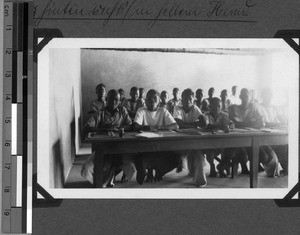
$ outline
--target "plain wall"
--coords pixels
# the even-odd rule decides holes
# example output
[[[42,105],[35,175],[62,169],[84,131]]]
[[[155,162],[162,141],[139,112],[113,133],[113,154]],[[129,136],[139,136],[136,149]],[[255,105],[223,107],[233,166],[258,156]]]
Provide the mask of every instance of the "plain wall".
[[[50,146],[50,187],[59,188],[63,186],[71,168],[76,153],[75,148],[75,144],[78,149],[79,141],[79,131],[80,105],[81,84],[80,73],[80,49],[50,49],[50,59],[49,64],[50,72],[49,76],[50,84],[49,108]]]
[[[186,88],[192,88],[195,92],[197,88],[202,88],[207,96],[208,88],[215,87],[215,96],[219,96],[222,89],[227,89],[230,93],[232,85],[237,85],[241,88],[243,87],[259,89],[261,84],[268,84],[271,80],[272,75],[270,72],[272,65],[267,56],[241,55],[227,55],[205,54],[153,52],[141,52],[117,51],[82,49],[81,54],[82,98],[82,110],[83,122],[87,121],[90,101],[96,98],[95,90],[96,84],[103,83],[106,85],[106,90],[123,88],[128,99],[131,86],[144,87],[147,91],[151,88],[157,89],[158,91],[167,90],[169,94],[169,98],[172,98],[172,89],[177,86],[182,91]]]

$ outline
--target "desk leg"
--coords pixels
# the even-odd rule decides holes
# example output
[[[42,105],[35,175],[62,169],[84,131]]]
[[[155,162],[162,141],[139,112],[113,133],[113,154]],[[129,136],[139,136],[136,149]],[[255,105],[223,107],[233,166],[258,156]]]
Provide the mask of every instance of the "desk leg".
[[[95,152],[94,169],[94,186],[97,188],[102,188],[103,186],[103,159],[104,155],[102,150],[100,149],[102,148],[96,147],[98,148],[94,148]]]
[[[257,138],[253,137],[252,143],[252,147],[250,163],[250,188],[257,188],[258,180],[258,173],[259,155],[259,141]]]

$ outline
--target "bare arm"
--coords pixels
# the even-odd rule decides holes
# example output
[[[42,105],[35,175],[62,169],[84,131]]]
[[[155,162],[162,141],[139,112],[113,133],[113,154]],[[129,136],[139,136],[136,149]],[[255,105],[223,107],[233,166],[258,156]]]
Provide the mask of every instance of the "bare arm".
[[[179,128],[194,128],[199,126],[200,127],[206,127],[206,121],[203,115],[200,115],[197,121],[195,122],[184,122],[180,119],[179,118],[175,118],[176,121],[179,126]]]
[[[159,126],[158,129],[161,130],[176,130],[180,127],[176,124],[178,123],[173,123],[169,125]]]

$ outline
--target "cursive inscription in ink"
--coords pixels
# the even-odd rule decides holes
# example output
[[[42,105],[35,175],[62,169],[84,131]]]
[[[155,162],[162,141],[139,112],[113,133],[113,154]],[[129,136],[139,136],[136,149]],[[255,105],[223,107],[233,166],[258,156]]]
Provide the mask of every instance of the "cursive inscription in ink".
[[[155,26],[158,21],[223,21],[253,22],[250,17],[253,17],[255,8],[257,4],[256,0],[244,0],[240,1],[228,0],[195,0],[191,1],[177,0],[126,0],[98,1],[94,4],[84,5],[76,3],[71,0],[63,1],[53,0],[49,0],[42,5],[37,0],[34,9],[34,16],[36,27],[44,20],[96,20],[101,21],[104,28],[109,22],[114,21],[121,22],[121,24],[125,21],[146,21],[148,30]]]

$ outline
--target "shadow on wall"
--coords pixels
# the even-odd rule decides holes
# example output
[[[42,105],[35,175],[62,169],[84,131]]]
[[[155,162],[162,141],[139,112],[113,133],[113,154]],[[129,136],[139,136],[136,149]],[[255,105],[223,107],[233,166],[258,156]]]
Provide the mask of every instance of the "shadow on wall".
[[[74,87],[72,87],[71,109],[72,119],[70,125],[70,130],[71,144],[70,149],[71,147],[71,162],[73,163],[75,158],[76,152],[75,142],[76,138],[76,130],[75,113],[75,104],[74,91]],[[79,123],[78,124],[79,126]]]
[[[71,154],[72,164],[74,161],[76,153],[75,144],[75,131],[76,127],[75,120],[75,115],[74,117],[70,124],[71,144]]]
[[[70,136],[71,140],[70,151],[71,164],[69,165],[70,164],[65,165],[64,162],[62,146],[61,141],[62,143],[62,137],[59,138],[52,147],[53,159],[54,180],[54,187],[57,188],[65,187],[65,183],[66,181],[67,175],[65,175],[66,169],[64,168],[68,167],[67,172],[70,172],[73,163],[75,158],[76,153],[75,146],[75,119],[74,117],[70,124]]]
[[[84,125],[81,114],[78,118],[77,122],[79,126],[79,128],[77,129],[79,132],[79,139],[82,141],[80,142],[84,142],[85,136],[84,137],[83,127]]]
[[[64,169],[64,164],[62,158],[62,154],[61,141],[62,140],[58,139],[53,146],[52,149],[54,159],[53,163],[54,175],[54,187],[57,188],[61,187],[61,183],[64,182],[65,182]]]
[[[69,108],[69,112],[64,113],[60,113],[61,116],[56,116],[55,126],[53,130],[56,138],[52,147],[52,154],[53,158],[52,165],[53,173],[50,172],[50,178],[52,174],[53,180],[53,186],[56,188],[60,188],[65,187],[66,180],[70,172],[75,158],[76,152],[75,142],[76,138],[76,127],[75,116],[74,95],[74,91],[72,87],[71,102]],[[54,111],[57,107],[57,104],[54,105]]]

